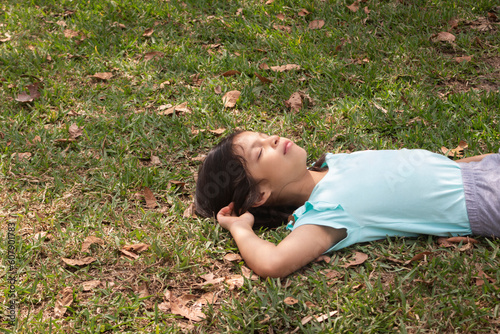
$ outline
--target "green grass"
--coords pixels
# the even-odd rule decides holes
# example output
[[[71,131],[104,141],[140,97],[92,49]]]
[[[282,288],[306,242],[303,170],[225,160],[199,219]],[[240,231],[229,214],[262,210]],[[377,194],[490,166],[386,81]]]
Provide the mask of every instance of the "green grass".
[[[435,238],[395,239],[354,246],[333,254],[331,263],[313,263],[285,279],[247,280],[233,291],[227,282],[200,287],[201,275],[212,273],[219,277],[242,274],[243,262],[226,262],[223,255],[238,251],[229,234],[210,221],[182,215],[193,199],[194,177],[200,162],[192,158],[203,155],[221,138],[207,130],[244,128],[287,136],[309,150],[312,161],[326,151],[334,152],[373,149],[421,148],[440,153],[442,147],[455,148],[462,139],[468,143],[467,156],[497,151],[500,146],[500,42],[498,19],[485,32],[474,28],[474,22],[495,11],[496,0],[465,1],[377,0],[361,3],[359,12],[351,12],[343,1],[222,1],[79,1],[5,0],[0,6],[0,41],[0,68],[0,214],[2,241],[2,313],[7,316],[10,299],[7,224],[15,223],[16,285],[17,320],[13,327],[4,316],[0,327],[3,332],[36,333],[156,332],[245,333],[393,332],[410,333],[490,333],[499,332],[500,242],[482,238],[472,251],[439,247]],[[213,292],[218,302],[203,307],[207,319],[195,323],[160,307],[168,290],[174,298]],[[283,102],[300,89],[314,100],[298,112],[289,111]],[[64,287],[73,287],[73,301],[62,318],[55,318],[54,307]],[[123,246],[142,242],[151,246],[136,260],[123,259],[120,250]],[[15,100],[28,84],[40,82],[40,97],[26,104]],[[161,116],[159,106],[187,103],[192,112]],[[222,94],[233,89],[242,93],[235,109],[223,108]],[[258,68],[262,62],[272,66],[298,63],[302,69],[280,73]],[[368,261],[357,267],[343,268],[356,250],[369,255]],[[97,259],[88,266],[73,267],[65,265],[61,258],[81,259],[89,255]],[[144,187],[150,187],[160,207],[147,209],[142,193]],[[433,42],[430,36],[448,30],[457,37],[454,43]],[[278,242],[287,234],[284,228],[261,233],[266,239]],[[92,245],[87,253],[80,250],[87,236],[101,237],[104,245]],[[308,315],[318,316],[338,310],[337,314],[322,322],[300,323]],[[73,123],[83,128],[83,135],[70,142],[57,141],[70,138],[68,130]],[[424,260],[406,265],[401,263],[426,250],[434,253]],[[100,280],[103,285],[84,292],[83,281]],[[114,76],[105,82],[91,77],[97,72],[110,72]],[[324,28],[309,30],[308,23],[317,19],[325,20]],[[164,53],[160,58],[145,60],[144,55],[155,50]],[[492,279],[477,285],[480,270]],[[274,82],[263,85],[253,73],[267,77]],[[50,232],[50,239],[35,240],[38,232]],[[65,37],[65,28],[80,33],[76,38]],[[337,270],[340,277],[328,278],[325,270]],[[229,69],[242,72],[236,76],[220,76]],[[472,56],[472,61],[457,63],[455,57]],[[290,26],[290,33],[273,28],[277,25]],[[13,154],[31,153],[30,159],[19,159]],[[284,303],[287,296],[299,300],[295,305]],[[143,284],[147,284],[148,294],[138,297]],[[303,18],[297,14],[303,7],[311,13]],[[458,20],[458,27],[451,28],[450,19]],[[159,157],[161,164],[152,163],[153,156]],[[184,187],[170,181],[185,181]],[[203,82],[193,82],[194,74]]]

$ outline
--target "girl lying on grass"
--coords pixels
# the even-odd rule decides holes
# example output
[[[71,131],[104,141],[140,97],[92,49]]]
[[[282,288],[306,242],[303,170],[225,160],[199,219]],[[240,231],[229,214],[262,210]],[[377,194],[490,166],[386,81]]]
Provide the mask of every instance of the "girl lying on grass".
[[[397,150],[363,151],[346,154],[327,154],[308,169],[305,150],[286,138],[245,131],[232,133],[210,151],[199,171],[196,193],[196,211],[204,217],[216,217],[220,225],[230,231],[246,264],[261,277],[284,277],[316,259],[325,253],[358,243],[381,239],[387,236],[417,236],[423,234],[442,236],[480,235],[500,237],[500,154],[490,154],[468,158],[455,162],[444,156],[422,150]],[[277,245],[261,239],[254,233],[253,228],[277,226],[288,221],[288,229],[293,231]]]

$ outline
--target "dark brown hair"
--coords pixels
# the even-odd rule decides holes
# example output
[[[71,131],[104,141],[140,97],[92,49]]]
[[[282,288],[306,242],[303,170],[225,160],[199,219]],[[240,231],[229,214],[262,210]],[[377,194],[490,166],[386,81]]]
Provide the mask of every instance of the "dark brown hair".
[[[271,228],[277,227],[287,222],[288,217],[298,207],[291,205],[281,205],[252,207],[259,200],[258,183],[247,172],[245,166],[245,160],[235,152],[233,143],[236,136],[244,131],[236,131],[226,137],[210,151],[200,167],[196,186],[195,201],[196,213],[201,216],[210,218],[216,216],[220,209],[233,202],[235,212],[242,214],[248,211],[253,214],[255,219],[254,228],[266,227]],[[323,170],[322,165],[325,159],[323,155],[314,165],[311,169],[316,171]]]

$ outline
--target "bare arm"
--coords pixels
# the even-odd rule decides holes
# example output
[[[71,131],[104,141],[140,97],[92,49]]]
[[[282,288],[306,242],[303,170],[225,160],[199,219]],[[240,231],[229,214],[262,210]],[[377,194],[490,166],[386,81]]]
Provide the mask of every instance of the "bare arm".
[[[461,159],[455,161],[458,162],[462,162],[466,163],[476,161],[480,161],[485,157],[491,154],[490,152],[490,154],[486,154],[474,156]]]
[[[345,231],[316,225],[304,225],[297,228],[293,231],[277,245],[259,238],[252,229],[253,223],[253,217],[250,213],[246,213],[238,217],[232,214],[232,207],[231,205],[222,209],[217,216],[219,223],[225,228],[229,230],[236,242],[243,258],[249,267],[258,275],[264,277],[284,277],[313,261],[337,242],[341,240],[345,237]]]

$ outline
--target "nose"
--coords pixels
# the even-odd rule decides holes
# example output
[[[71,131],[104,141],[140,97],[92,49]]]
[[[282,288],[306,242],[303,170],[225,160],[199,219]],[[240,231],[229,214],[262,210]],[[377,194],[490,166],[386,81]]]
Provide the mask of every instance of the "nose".
[[[276,148],[277,147],[279,143],[280,137],[276,135],[273,135],[268,138],[270,146],[274,148]]]

